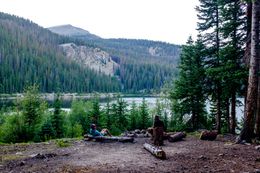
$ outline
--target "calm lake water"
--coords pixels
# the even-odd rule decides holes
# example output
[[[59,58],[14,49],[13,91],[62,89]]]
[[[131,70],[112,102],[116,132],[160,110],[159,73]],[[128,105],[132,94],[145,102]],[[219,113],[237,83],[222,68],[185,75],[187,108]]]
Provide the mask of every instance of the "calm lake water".
[[[168,108],[167,112],[169,112],[169,107],[170,101],[167,99],[166,99],[159,97],[146,97],[141,97],[135,96],[137,97],[122,97],[123,100],[128,104],[128,108],[130,108],[130,106],[134,101],[137,105],[137,106],[141,104],[143,99],[144,98],[150,109],[155,107],[157,99],[161,102],[168,104]],[[244,113],[244,100],[243,98],[239,98],[238,100],[239,106],[236,107],[236,112],[237,120],[240,121],[241,121],[242,118]],[[68,111],[70,111],[71,103],[72,105],[73,100],[81,100],[88,101],[92,99],[90,98],[80,98],[74,99],[64,99],[62,102],[62,106],[63,110]],[[5,98],[7,99],[0,99],[0,107],[5,106],[13,106],[17,102],[16,99],[11,99]],[[101,107],[104,107],[108,101],[108,98],[102,98],[101,97],[100,102]],[[211,103],[207,102],[206,107],[207,112],[210,112],[210,104]],[[53,100],[47,100],[48,103],[50,107],[52,106],[53,102]],[[116,98],[110,98],[110,101],[111,103],[116,102]]]
[[[156,100],[158,99],[162,102],[163,101],[162,98],[158,97],[154,97],[146,96],[144,97],[122,97],[123,100],[129,105],[131,105],[133,101],[134,102],[138,105],[140,105],[142,102],[143,98],[144,98],[149,108],[153,108],[156,104]],[[74,100],[78,100],[89,101],[93,98],[88,98],[82,97],[84,98],[70,98],[62,99],[62,108],[67,109],[71,108],[72,103]],[[1,99],[0,100],[0,107],[7,106],[5,107],[15,106],[17,102],[19,99],[11,98],[3,98]],[[111,104],[112,103],[116,102],[116,98],[100,98],[100,102],[101,106],[104,106],[110,100]],[[54,103],[53,99],[46,99],[46,100],[51,108],[53,104]]]

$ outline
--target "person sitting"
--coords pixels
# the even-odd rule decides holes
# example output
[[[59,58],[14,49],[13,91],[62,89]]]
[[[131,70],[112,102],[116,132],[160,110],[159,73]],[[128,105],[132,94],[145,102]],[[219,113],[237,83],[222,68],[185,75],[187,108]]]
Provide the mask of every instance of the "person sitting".
[[[109,135],[107,136],[112,136],[110,132],[109,133],[108,129],[102,129],[100,133],[96,128],[96,125],[94,124],[93,123],[90,127],[90,135],[95,136],[104,136]]]
[[[154,145],[159,146],[163,145],[164,128],[164,123],[160,120],[159,116],[155,116],[154,120],[153,131],[153,137],[152,137]]]

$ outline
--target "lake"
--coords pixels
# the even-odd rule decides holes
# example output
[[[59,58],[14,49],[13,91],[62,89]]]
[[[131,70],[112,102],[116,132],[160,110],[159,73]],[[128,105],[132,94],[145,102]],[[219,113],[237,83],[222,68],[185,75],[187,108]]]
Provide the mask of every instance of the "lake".
[[[155,107],[156,105],[156,100],[159,99],[161,103],[162,102],[167,103],[169,106],[170,101],[161,97],[157,96],[143,96],[145,97],[139,96],[123,96],[122,98],[128,105],[129,109],[133,101],[139,106],[142,102],[143,98],[144,98],[150,109]],[[65,97],[62,102],[62,109],[66,111],[70,111],[71,103],[72,105],[73,100],[81,100],[88,101],[92,99],[94,97],[86,96],[80,96],[76,97]],[[244,113],[244,99],[242,98],[238,98],[239,106],[236,107],[236,112],[238,121],[241,121],[242,118]],[[13,106],[17,102],[17,98],[12,97],[12,98],[5,97],[5,98],[0,99],[0,106]],[[103,96],[101,97],[100,98],[100,103],[101,107],[104,107],[109,99],[110,99],[112,103],[116,101],[116,97],[109,97]],[[50,106],[50,108],[53,103],[53,97],[46,97],[45,98]],[[210,111],[210,104],[211,103],[207,102],[206,107],[207,112],[209,113]],[[170,108],[168,106],[167,112],[169,112]],[[19,96],[18,101],[20,98]]]

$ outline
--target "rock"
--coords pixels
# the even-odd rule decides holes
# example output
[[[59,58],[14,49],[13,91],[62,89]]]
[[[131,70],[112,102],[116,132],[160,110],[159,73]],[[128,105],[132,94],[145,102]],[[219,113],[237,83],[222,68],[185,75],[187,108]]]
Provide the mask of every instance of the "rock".
[[[253,173],[260,173],[260,169],[255,169]]]
[[[146,134],[146,130],[141,130],[142,135],[143,134]]]
[[[198,157],[198,159],[205,160],[208,158],[202,155]]]
[[[260,145],[256,146],[255,145],[255,149],[259,151],[260,151]]]
[[[134,133],[139,134],[142,132],[138,129],[137,128],[134,132]]]
[[[59,45],[63,50],[67,58],[71,59],[77,62],[78,63],[90,68],[98,72],[100,71],[101,72],[107,75],[109,75],[113,76],[115,71],[119,66],[119,64],[113,60],[113,58],[106,52],[98,48],[93,48],[85,46],[79,46],[73,43],[68,43],[64,44]]]
[[[37,154],[34,158],[40,159],[44,159],[51,158],[56,156],[58,155],[54,153],[40,154],[41,153]]]
[[[219,154],[220,155],[217,155],[221,157],[225,155],[223,154]]]
[[[256,158],[255,161],[256,162],[260,162],[260,158]]]
[[[25,161],[21,161],[19,165],[22,166],[24,166],[26,162]]]

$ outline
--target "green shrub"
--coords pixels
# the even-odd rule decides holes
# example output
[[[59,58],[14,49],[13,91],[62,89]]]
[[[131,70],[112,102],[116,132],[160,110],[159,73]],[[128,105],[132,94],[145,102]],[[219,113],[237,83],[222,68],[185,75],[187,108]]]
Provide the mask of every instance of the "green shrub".
[[[69,147],[70,145],[71,144],[67,141],[62,139],[58,140],[55,141],[55,142],[58,148],[59,147]]]

